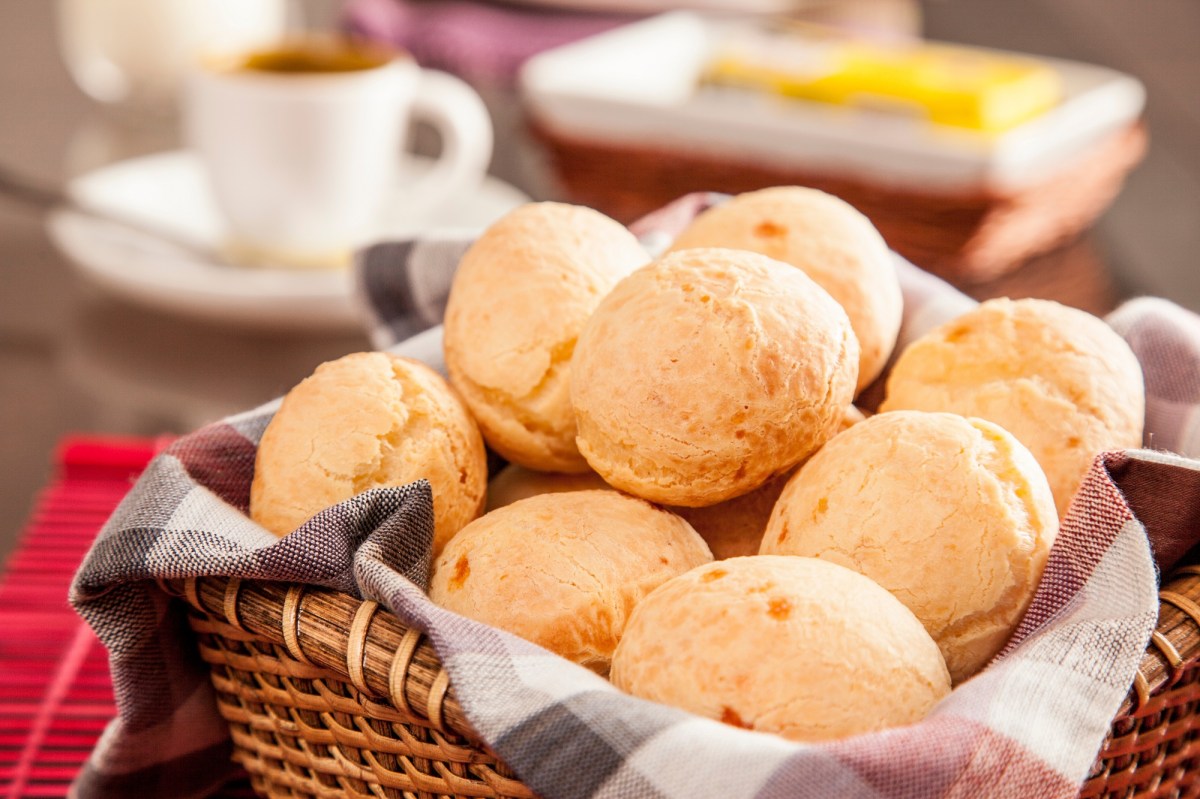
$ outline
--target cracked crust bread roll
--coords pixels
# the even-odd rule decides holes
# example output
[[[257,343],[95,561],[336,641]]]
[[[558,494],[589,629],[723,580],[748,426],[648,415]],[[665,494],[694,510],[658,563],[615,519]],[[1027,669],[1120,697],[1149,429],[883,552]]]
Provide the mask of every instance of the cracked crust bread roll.
[[[709,546],[715,560],[720,560],[757,554],[772,510],[779,496],[791,475],[790,471],[784,474],[776,476],[749,493],[709,506],[694,508],[679,506],[666,506],[693,526]]]
[[[543,494],[587,490],[612,490],[594,471],[571,474],[534,471],[511,463],[489,481],[485,513],[527,498]]]
[[[791,472],[776,477],[749,493],[714,505],[697,508],[666,505],[664,509],[677,514],[690,524],[704,540],[716,560],[757,554],[772,510]],[[522,499],[543,494],[583,490],[614,490],[593,472],[572,474],[537,472],[510,465],[489,483],[486,512],[509,505]]]
[[[623,277],[649,261],[648,255],[628,229],[597,211],[578,206],[547,202],[522,205],[488,228],[463,257],[453,279],[444,320],[444,353],[450,380],[465,400],[489,445],[508,460],[539,471],[580,472],[588,469],[575,444],[576,430],[568,393],[570,362],[578,333],[603,296]]]
[[[769,521],[761,553],[815,557],[853,569],[884,586],[917,616],[939,646],[955,684],[972,676],[1000,651],[1018,625],[1035,592],[1059,526],[1047,479],[1031,454],[1013,436],[992,422],[945,413],[895,411],[876,415],[832,440],[800,469],[784,489]]]
[[[486,457],[480,433],[459,398],[439,375],[421,363],[382,352],[355,353],[323,364],[288,393],[264,432],[257,453],[250,503],[251,518],[279,536],[288,533],[320,511],[370,488],[403,485],[425,477],[432,487],[435,522],[434,554],[483,507],[487,476]]]
[[[716,560],[758,554],[765,530],[775,504],[793,472],[789,472],[773,478],[750,493],[710,506],[695,508],[668,506],[692,525],[706,542]],[[839,434],[864,419],[863,413],[854,406],[847,406]]]
[[[950,690],[950,679],[938,648],[912,613],[877,583],[842,566],[810,558],[757,556],[722,561],[695,569],[660,586],[636,607],[612,662],[611,682],[625,692],[741,727],[771,733],[804,743],[831,740],[920,721]]]
[[[597,308],[579,336],[572,365],[571,396],[578,426],[577,444],[590,465],[610,486],[663,504],[699,507],[745,494],[808,457],[837,431],[854,391],[858,359],[858,345],[842,307],[801,271],[756,253],[715,248],[685,250],[666,256],[624,278]]]
[[[449,544],[435,563],[429,591],[431,601],[455,612],[513,633],[601,674],[607,674],[614,649],[624,630],[630,611],[649,592],[667,580],[711,560],[711,554],[698,534],[682,519],[647,502],[609,490],[545,494],[525,499],[487,514],[464,528]]]
[[[898,278],[889,249],[872,223],[851,205],[837,197],[815,189],[791,186],[769,188],[739,195],[702,213],[675,239],[671,251],[697,247],[722,247],[754,251],[800,268],[844,307],[861,348],[856,394],[880,375],[896,344],[902,318],[903,302]]]
[[[905,409],[948,412],[990,420],[1010,432],[1032,452],[1047,476],[1060,516],[1064,516],[1075,493],[1097,455],[1102,451],[1142,446],[1145,400],[1141,366],[1126,342],[1101,319],[1047,300],[991,300],[921,337],[901,354],[889,376],[882,411]]]
[[[707,543],[715,559],[757,554],[771,511],[790,473],[774,478],[748,494],[714,505],[701,508],[689,508],[678,506],[665,506],[666,510],[676,513],[691,525]],[[593,472],[573,474],[538,472],[510,464],[489,482],[485,513],[509,505],[522,499],[543,494],[585,490],[614,490]]]

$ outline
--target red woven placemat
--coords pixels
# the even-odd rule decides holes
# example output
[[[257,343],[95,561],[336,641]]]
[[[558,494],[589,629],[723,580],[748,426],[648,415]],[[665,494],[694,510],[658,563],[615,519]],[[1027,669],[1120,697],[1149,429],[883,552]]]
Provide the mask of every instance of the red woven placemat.
[[[0,799],[23,797],[62,797],[114,711],[106,651],[66,602],[70,580],[96,533],[163,442],[149,439],[70,437],[59,446],[54,479],[40,493],[18,546],[0,576]],[[247,783],[241,783],[220,794],[224,797],[254,797]]]

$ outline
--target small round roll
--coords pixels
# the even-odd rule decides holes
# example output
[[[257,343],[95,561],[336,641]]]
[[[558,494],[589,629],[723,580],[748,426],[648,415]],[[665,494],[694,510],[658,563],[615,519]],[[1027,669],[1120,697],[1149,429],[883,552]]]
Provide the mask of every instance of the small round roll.
[[[926,334],[903,351],[890,374],[881,411],[904,409],[948,412],[987,419],[1006,429],[1031,451],[1047,475],[1060,517],[1064,514],[1096,455],[1105,450],[1141,447],[1145,408],[1143,377],[1138,360],[1124,340],[1103,321],[1087,313],[1049,301],[995,299]]]
[[[489,512],[527,498],[543,494],[588,490],[606,490],[610,487],[591,470],[583,473],[558,473],[534,471],[511,463],[489,481],[484,512]]]
[[[487,478],[486,455],[480,433],[458,396],[439,375],[419,362],[385,353],[355,353],[323,364],[288,393],[265,430],[258,448],[250,500],[251,518],[281,537],[320,511],[370,488],[403,485],[425,477],[432,487],[435,521],[434,553],[438,552],[447,540],[478,515],[483,505]]]
[[[902,318],[903,302],[898,278],[889,249],[872,223],[852,206],[837,197],[815,189],[787,185],[741,194],[700,214],[674,241],[671,250],[699,247],[723,247],[754,251],[800,268],[844,307],[860,345],[857,391],[863,389],[880,374],[895,346]]]
[[[444,355],[451,382],[463,396],[489,444],[506,459],[532,469],[555,472],[582,472],[588,467],[575,445],[576,430],[568,390],[572,354],[580,329],[605,294],[623,277],[649,261],[648,255],[628,229],[600,213],[584,207],[548,202],[522,205],[488,228],[464,255],[454,276],[444,320]]]
[[[710,506],[695,508],[672,506],[667,507],[689,522],[705,540],[717,560],[758,554],[769,519],[779,497],[793,472],[789,472],[772,479],[750,493]],[[847,406],[839,433],[863,420],[864,416],[855,406]]]
[[[713,505],[695,508],[679,506],[666,506],[690,523],[706,542],[717,560],[758,554],[760,546],[771,512],[791,473],[789,472],[772,478],[761,486],[746,494]]]
[[[453,611],[513,633],[604,675],[632,608],[661,583],[696,566],[711,561],[711,553],[696,532],[682,519],[639,499],[605,490],[545,494],[528,498],[489,513],[466,527],[451,541],[435,563],[429,594],[434,602]]]
[[[636,607],[612,662],[611,682],[626,692],[744,728],[773,733],[801,742],[825,741],[920,721],[950,690],[950,679],[938,648],[913,614],[888,592],[864,576],[829,562],[799,557],[759,556],[729,559],[695,569],[662,585]]]
[[[580,334],[572,367],[571,396],[578,426],[577,444],[589,464],[609,485],[656,502],[693,507],[708,505],[745,494],[809,456],[836,432],[854,392],[859,349],[844,310],[801,271],[753,252],[719,249],[690,249],[671,254],[629,275],[603,300]]]
[[[676,513],[691,525],[707,543],[715,559],[757,554],[766,525],[776,501],[791,473],[774,478],[750,493],[710,506],[699,508],[665,506],[666,510]],[[529,497],[543,494],[585,490],[613,490],[596,473],[573,474],[537,472],[510,464],[489,482],[485,513]]]
[[[1059,526],[1048,482],[1034,458],[1013,436],[991,422],[944,413],[894,411],[874,416],[833,439],[798,471],[785,487],[769,521],[761,550],[764,554],[816,557],[856,570],[888,589],[918,617],[938,644],[955,683],[963,681],[983,667],[1007,642],[1034,596]]]

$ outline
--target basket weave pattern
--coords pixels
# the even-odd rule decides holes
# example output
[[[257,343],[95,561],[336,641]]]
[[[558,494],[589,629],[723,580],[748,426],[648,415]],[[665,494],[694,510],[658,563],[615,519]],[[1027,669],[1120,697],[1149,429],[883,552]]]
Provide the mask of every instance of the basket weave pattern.
[[[1177,568],[1160,592],[1160,611],[1157,626],[1134,681],[1134,685],[1119,712],[1080,797],[1200,797],[1200,564]]]
[[[209,664],[220,711],[230,727],[237,762],[248,772],[255,791],[270,797],[386,797],[398,799],[453,796],[531,799],[534,795],[478,741],[461,711],[430,643],[375,603],[328,590],[270,583],[242,583],[234,577],[182,581],[166,588],[184,597],[193,610],[189,619],[203,659]]]
[[[487,797],[529,799],[535,796],[479,740],[465,717],[430,642],[375,603],[325,589],[241,581],[234,578],[204,578],[175,582],[163,586],[188,602],[201,656],[210,666],[221,714],[230,725],[237,761],[246,769],[257,792],[272,797],[435,799],[442,797]],[[1080,797],[1200,797],[1200,564],[1178,568],[1161,592],[1160,619],[1129,695],[1118,714]]]
[[[871,219],[891,248],[921,267],[961,286],[997,278],[1081,233],[1110,205],[1129,171],[1143,158],[1147,137],[1143,125],[1135,125],[1095,144],[1070,166],[1017,192],[985,188],[950,190],[905,188],[822,171],[820,165],[796,167],[751,160],[726,152],[689,151],[648,142],[638,145],[587,139],[559,132],[534,121],[531,130],[543,145],[556,177],[570,200],[602,211],[622,222],[630,222],[692,191],[715,191],[735,194],[789,183],[817,188],[844,199]]]

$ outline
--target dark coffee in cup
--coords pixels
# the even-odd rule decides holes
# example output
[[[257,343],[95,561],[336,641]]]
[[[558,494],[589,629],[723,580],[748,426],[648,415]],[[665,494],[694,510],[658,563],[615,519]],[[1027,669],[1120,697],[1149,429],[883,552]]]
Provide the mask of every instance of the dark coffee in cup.
[[[398,57],[397,52],[348,40],[334,40],[315,39],[287,42],[275,47],[251,52],[243,56],[240,61],[232,65],[234,69],[242,71],[290,74],[342,73],[369,70],[383,66]]]

